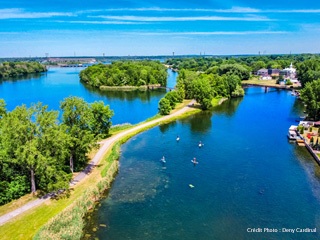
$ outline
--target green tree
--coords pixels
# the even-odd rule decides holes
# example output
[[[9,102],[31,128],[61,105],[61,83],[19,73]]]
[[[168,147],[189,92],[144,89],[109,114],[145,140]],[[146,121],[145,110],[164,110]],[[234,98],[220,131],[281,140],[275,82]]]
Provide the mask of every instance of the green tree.
[[[245,93],[241,86],[239,85],[238,84],[236,88],[231,94],[231,96],[234,97],[241,97],[245,95]]]
[[[4,115],[6,114],[7,109],[6,108],[6,104],[4,100],[2,99],[0,99],[0,118]]]
[[[230,97],[235,90],[236,90],[237,86],[241,86],[241,82],[240,78],[236,75],[228,75],[224,78],[226,78],[226,81],[229,87],[229,95]]]
[[[266,67],[266,65],[264,61],[257,61],[253,63],[252,68],[253,72],[256,72],[261,69],[265,69]]]
[[[165,96],[165,98],[169,100],[171,108],[174,109],[179,100],[178,97],[177,92],[175,91],[169,91],[171,92],[167,92]]]
[[[159,102],[159,107],[158,109],[160,114],[163,115],[169,115],[172,109],[170,103],[170,101],[169,100],[165,98],[161,98]]]
[[[301,91],[301,95],[300,96],[302,100],[306,103],[307,103],[306,109],[307,115],[308,113],[308,118],[316,120],[320,120],[320,80],[319,80],[311,82],[307,82],[305,86]]]
[[[92,112],[88,103],[83,100],[83,98],[75,97],[70,96],[60,103],[60,109],[63,111],[62,116],[62,120],[63,124],[67,127],[68,141],[69,155],[69,159],[70,169],[72,173],[76,170],[78,170],[86,164],[87,159],[85,154],[94,147],[95,139],[94,135],[90,128],[90,122],[92,118]]]
[[[57,121],[58,113],[54,111],[47,111],[48,106],[42,106],[42,104],[38,104],[26,109],[26,106],[18,107],[4,116],[1,122],[1,146],[2,144],[1,158],[17,166],[24,171],[29,172],[28,176],[31,182],[31,192],[35,193],[38,187],[44,190],[52,190],[61,187],[67,188],[71,176],[64,172],[62,166],[64,162],[65,150],[63,145],[64,133],[60,131]]]
[[[103,101],[99,101],[98,103],[97,101],[91,104],[90,103],[91,108],[92,116],[91,115],[90,126],[92,131],[95,136],[95,137],[100,136],[105,137],[109,132],[109,130],[112,124],[111,119],[114,114],[112,110],[110,110],[109,105],[105,106]]]
[[[213,96],[213,95],[210,82],[207,78],[198,78],[192,82],[192,94],[193,96],[196,100],[202,107],[204,110],[209,108],[213,105],[211,103]]]

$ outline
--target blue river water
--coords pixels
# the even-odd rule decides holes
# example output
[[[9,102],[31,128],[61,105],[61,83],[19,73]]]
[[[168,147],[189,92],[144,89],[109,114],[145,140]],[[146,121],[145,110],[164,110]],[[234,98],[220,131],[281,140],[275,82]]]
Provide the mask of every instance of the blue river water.
[[[99,89],[93,88],[84,84],[79,82],[79,72],[84,68],[49,68],[48,72],[41,74],[32,74],[26,77],[13,78],[3,81],[0,80],[0,98],[5,100],[9,111],[13,110],[16,106],[24,104],[29,106],[33,103],[42,102],[50,107],[49,109],[59,110],[60,101],[67,97],[72,96],[82,97],[88,102],[92,102],[101,100],[110,105],[115,114],[112,120],[113,124],[129,123],[134,124],[144,121],[144,120],[157,114],[158,102],[165,94],[167,90],[161,89],[150,91],[132,91],[128,92],[120,91],[100,91]],[[169,76],[167,86],[175,87],[177,74],[168,69]]]
[[[288,129],[301,114],[303,105],[286,91],[272,90],[266,93],[260,88],[248,88],[244,98],[232,99],[225,102],[211,111],[204,112],[164,125],[159,126],[135,136],[122,146],[119,172],[106,199],[101,200],[101,206],[93,212],[84,232],[91,235],[83,239],[108,239],[112,240],[131,239],[170,239],[174,240],[205,239],[320,239],[320,169],[306,149],[289,142],[286,136]],[[317,233],[283,233],[284,228],[291,229],[303,228],[317,229]],[[278,233],[249,233],[248,228],[276,229]],[[199,163],[195,166],[190,162],[195,156]],[[164,155],[166,159],[166,165],[159,161]],[[202,148],[198,148],[199,140],[204,144]],[[176,142],[176,135],[180,135],[180,142]]]

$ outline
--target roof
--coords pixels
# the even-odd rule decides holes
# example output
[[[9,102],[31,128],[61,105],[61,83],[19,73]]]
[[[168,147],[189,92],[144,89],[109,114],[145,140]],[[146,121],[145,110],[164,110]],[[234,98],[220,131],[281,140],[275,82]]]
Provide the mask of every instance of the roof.
[[[289,129],[290,130],[296,130],[297,128],[297,126],[293,125],[291,125]]]
[[[296,135],[296,132],[294,131],[289,131],[290,135]]]

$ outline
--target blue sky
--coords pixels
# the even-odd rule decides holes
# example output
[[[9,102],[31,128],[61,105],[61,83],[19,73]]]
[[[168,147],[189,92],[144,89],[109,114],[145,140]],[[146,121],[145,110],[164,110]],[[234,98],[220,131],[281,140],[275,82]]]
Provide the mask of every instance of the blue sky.
[[[206,53],[212,55],[237,54],[256,54],[260,51],[265,54],[288,53],[316,53],[320,52],[320,1],[310,0],[299,1],[287,0],[277,1],[273,0],[263,1],[249,0],[245,1],[225,0],[221,1],[207,0],[146,1],[126,0],[111,1],[105,0],[85,0],[73,1],[65,0],[45,1],[34,0],[28,1],[22,0],[0,1],[0,57],[14,57],[45,56],[45,52],[52,56],[86,56],[101,56],[104,52],[106,56],[147,55],[170,55],[173,51],[177,55]]]

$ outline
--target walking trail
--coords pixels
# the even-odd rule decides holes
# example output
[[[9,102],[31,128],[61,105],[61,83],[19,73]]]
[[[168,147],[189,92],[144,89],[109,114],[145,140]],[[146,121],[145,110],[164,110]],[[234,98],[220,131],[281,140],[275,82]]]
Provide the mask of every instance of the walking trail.
[[[160,118],[140,125],[128,130],[122,132],[106,140],[101,142],[103,145],[99,150],[94,157],[82,172],[81,172],[74,178],[70,184],[70,186],[74,186],[76,184],[88,175],[95,165],[97,165],[100,160],[103,156],[109,147],[115,142],[125,136],[136,131],[162,121],[167,120],[175,116],[178,116],[187,111],[190,107],[194,105],[195,101],[194,99],[191,103],[182,109],[170,115],[166,116]],[[40,198],[30,202],[17,209],[6,214],[0,217],[0,226],[13,218],[34,207],[37,206],[51,198],[56,193],[48,193],[48,194]]]

